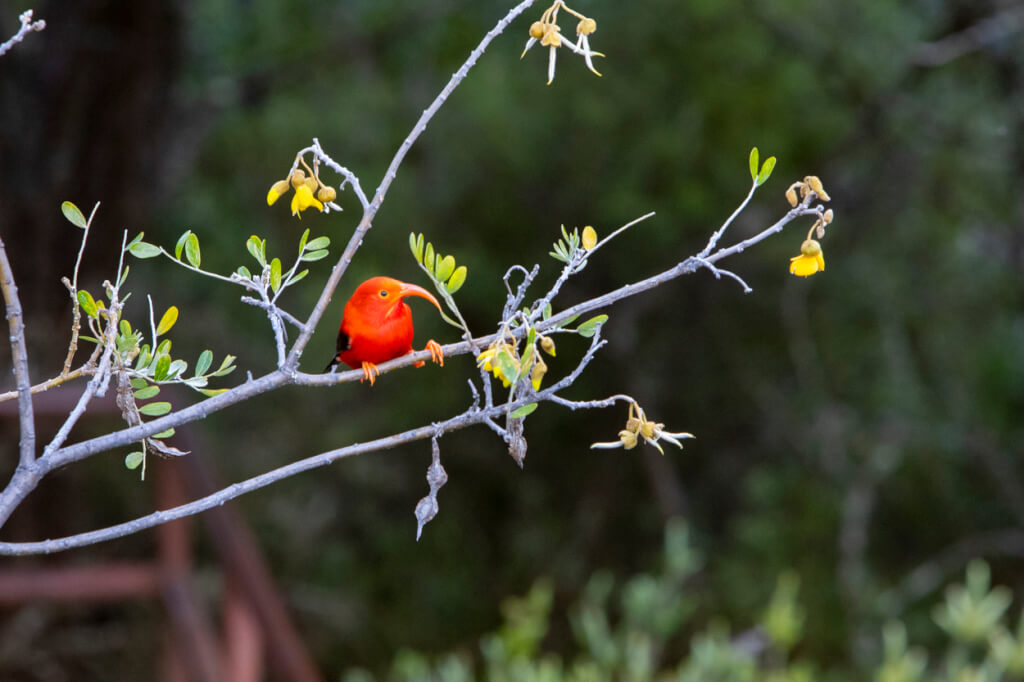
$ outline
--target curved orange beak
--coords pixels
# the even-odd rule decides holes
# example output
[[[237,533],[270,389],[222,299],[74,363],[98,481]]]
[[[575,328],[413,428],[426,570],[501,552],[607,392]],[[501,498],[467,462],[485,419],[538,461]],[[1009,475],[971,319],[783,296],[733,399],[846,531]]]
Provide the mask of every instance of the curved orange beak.
[[[439,303],[433,295],[422,287],[416,285],[402,282],[398,293],[400,298],[400,299],[411,296],[415,296],[424,298],[428,300],[432,303],[441,311],[441,307]]]

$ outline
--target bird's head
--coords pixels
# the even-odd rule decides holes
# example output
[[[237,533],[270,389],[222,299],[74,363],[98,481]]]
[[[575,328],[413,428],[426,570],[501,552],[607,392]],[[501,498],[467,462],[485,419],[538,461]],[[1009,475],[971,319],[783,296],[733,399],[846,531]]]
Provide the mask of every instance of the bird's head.
[[[351,307],[361,314],[378,322],[382,322],[400,310],[404,298],[413,296],[425,298],[435,305],[440,312],[441,308],[435,297],[422,287],[413,284],[405,283],[390,277],[380,276],[368,279],[357,287],[346,307],[346,315]]]

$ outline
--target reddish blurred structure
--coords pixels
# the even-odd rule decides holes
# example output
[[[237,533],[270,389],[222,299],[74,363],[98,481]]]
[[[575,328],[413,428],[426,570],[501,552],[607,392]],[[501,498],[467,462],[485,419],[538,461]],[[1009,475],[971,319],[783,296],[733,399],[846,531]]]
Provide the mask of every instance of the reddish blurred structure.
[[[34,566],[30,568],[0,568],[0,607],[46,600],[78,603],[157,599],[163,602],[167,619],[167,635],[163,656],[153,677],[164,682],[256,682],[265,678],[264,666],[268,663],[274,678],[291,682],[322,682],[322,677],[299,635],[274,584],[259,545],[235,506],[229,503],[200,515],[219,557],[224,582],[220,632],[212,625],[193,586],[192,519],[182,519],[156,527],[157,553],[151,561],[114,561],[92,566]],[[190,455],[175,459],[150,458],[149,471],[157,483],[157,508],[171,508],[216,490],[214,478],[202,456]],[[35,415],[63,416],[66,397],[59,388],[34,396]],[[0,403],[0,419],[17,419],[17,402]],[[191,450],[188,428],[179,428],[175,437],[177,446]],[[93,409],[117,413],[112,401],[94,401]]]

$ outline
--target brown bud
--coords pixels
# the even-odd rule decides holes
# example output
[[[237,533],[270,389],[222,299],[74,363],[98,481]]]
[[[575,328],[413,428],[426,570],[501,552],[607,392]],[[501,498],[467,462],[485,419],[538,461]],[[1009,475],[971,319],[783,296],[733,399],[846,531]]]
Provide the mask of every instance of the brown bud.
[[[548,354],[553,357],[557,356],[556,355],[556,350],[555,343],[550,337],[544,336],[540,336],[540,342],[541,348]]]
[[[318,183],[316,179],[312,177],[308,177],[304,179],[304,183],[311,193],[316,192],[318,187]]]
[[[533,38],[538,40],[542,38],[545,32],[545,23],[537,21],[530,25],[529,35]]]
[[[596,31],[596,21],[591,18],[584,18],[579,23],[576,30],[577,34],[590,35]]]
[[[632,431],[624,430],[619,432],[619,438],[623,445],[624,449],[633,449],[637,444],[637,435]]]
[[[642,424],[641,420],[635,417],[630,417],[626,424],[626,429],[631,432],[636,433],[641,429]]]
[[[326,204],[334,201],[337,197],[337,192],[333,187],[325,186],[320,189],[317,193],[318,200]]]
[[[785,194],[787,200],[791,206],[796,207],[799,203],[795,188],[796,188],[797,184],[795,182],[793,186],[792,184],[787,190]]]
[[[291,173],[290,178],[291,185],[296,189],[304,183],[306,179],[305,172],[301,169],[296,169]]]
[[[825,224],[831,224],[834,218],[834,214],[832,209],[827,209],[823,215],[823,219]]]

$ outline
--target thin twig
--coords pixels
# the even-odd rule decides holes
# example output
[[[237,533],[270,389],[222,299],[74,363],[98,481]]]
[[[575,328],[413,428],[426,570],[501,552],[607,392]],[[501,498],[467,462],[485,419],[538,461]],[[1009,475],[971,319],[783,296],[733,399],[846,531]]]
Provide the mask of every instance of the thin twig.
[[[31,386],[22,309],[13,273],[2,238],[0,241],[0,287],[6,306],[6,316],[9,323],[13,371],[15,376],[19,403],[20,451],[19,462],[21,467],[31,466],[35,459],[35,425],[31,391]]]
[[[424,131],[428,123],[454,90],[462,81],[492,41],[520,14],[532,5],[535,0],[523,0],[503,17],[485,36],[431,104],[422,114],[395,154],[372,200],[364,210],[361,220],[332,271],[320,297],[288,355],[286,366],[292,369],[296,368],[303,352],[324,313],[341,279],[359,246],[372,226],[372,222],[401,164],[412,145]]]
[[[19,17],[21,24],[18,32],[7,41],[0,45],[0,57],[11,49],[15,44],[19,43],[31,32],[36,32],[44,30],[47,23],[43,20],[32,21],[33,10],[29,9],[22,13]]]

